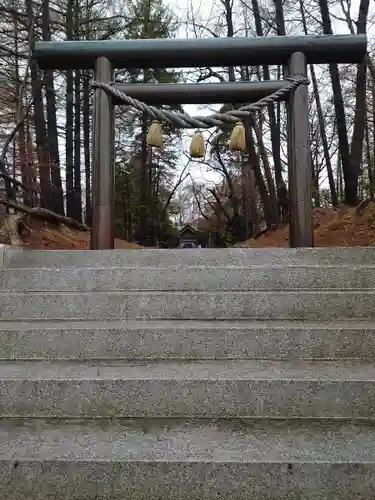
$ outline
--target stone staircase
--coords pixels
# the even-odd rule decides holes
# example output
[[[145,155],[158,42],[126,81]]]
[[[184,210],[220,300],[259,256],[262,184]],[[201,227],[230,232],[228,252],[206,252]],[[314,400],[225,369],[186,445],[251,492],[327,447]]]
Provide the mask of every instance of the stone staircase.
[[[0,499],[21,500],[349,500],[375,499],[375,248],[340,249],[196,250],[156,250],[49,252],[0,248]]]

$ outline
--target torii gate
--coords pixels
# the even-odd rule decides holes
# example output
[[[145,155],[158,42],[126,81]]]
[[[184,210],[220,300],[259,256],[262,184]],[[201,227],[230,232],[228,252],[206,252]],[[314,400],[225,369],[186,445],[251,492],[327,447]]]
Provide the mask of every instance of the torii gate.
[[[233,38],[132,40],[58,41],[35,43],[35,57],[40,68],[54,70],[82,69],[93,68],[96,82],[107,84],[112,83],[114,68],[218,67],[246,65],[284,65],[290,77],[307,76],[307,64],[350,63],[361,63],[366,55],[367,36],[355,35],[285,36]],[[313,247],[311,172],[311,163],[309,145],[308,90],[307,85],[299,85],[283,98],[288,101],[288,177],[290,224],[290,247]],[[104,89],[95,88],[93,114],[92,185],[92,205],[93,211],[91,249],[113,249],[115,224],[114,189],[114,120],[113,105],[120,103]],[[285,87],[286,81],[272,80],[257,82],[189,84],[113,84],[112,88],[148,104],[193,104],[237,102],[255,102]]]

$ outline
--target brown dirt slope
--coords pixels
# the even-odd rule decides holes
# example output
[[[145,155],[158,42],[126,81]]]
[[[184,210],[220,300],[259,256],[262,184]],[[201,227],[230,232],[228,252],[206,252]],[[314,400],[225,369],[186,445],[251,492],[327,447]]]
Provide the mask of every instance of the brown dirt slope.
[[[313,210],[314,233],[314,246],[319,247],[360,246],[375,246],[375,200],[361,204],[356,208],[341,207],[337,210],[330,208],[317,208]],[[250,239],[238,245],[240,247],[256,248],[273,247],[288,247],[289,231],[289,226],[287,225],[272,231],[268,231],[256,239]]]
[[[89,249],[90,233],[86,231],[81,231],[62,225],[58,226],[37,221],[33,221],[32,224],[22,236],[24,247],[31,249],[60,250],[80,250]],[[115,239],[115,248],[120,249],[128,249],[141,248],[139,245],[120,239]]]
[[[375,246],[375,200],[361,204],[358,208],[341,207],[337,210],[330,208],[317,208],[313,210],[314,233],[314,243],[316,247],[355,246]],[[31,249],[72,250],[83,250],[89,248],[90,234],[86,231],[81,231],[62,225],[56,225],[36,220],[32,220],[22,233],[23,246]],[[236,246],[249,248],[280,247],[288,247],[289,227],[286,225],[275,230],[264,233],[258,238],[246,241]],[[115,239],[115,248],[122,249],[133,249],[142,248],[138,245],[121,239]]]

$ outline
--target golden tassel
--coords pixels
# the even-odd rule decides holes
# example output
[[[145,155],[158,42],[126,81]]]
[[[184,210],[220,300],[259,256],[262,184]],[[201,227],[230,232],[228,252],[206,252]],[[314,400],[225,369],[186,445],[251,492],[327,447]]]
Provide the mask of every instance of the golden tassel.
[[[160,148],[164,147],[163,146],[163,139],[162,128],[161,123],[157,120],[153,120],[147,134],[147,145],[152,147],[152,146]]]
[[[229,141],[229,148],[233,151],[246,151],[245,129],[242,122],[238,121],[235,125],[232,131]]]
[[[205,154],[205,149],[204,138],[202,133],[200,130],[196,130],[192,138],[190,146],[190,156],[193,158],[204,158]]]

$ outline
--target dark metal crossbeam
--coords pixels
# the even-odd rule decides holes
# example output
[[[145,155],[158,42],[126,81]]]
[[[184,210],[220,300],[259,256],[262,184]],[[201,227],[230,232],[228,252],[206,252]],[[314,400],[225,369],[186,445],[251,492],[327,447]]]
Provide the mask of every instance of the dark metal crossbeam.
[[[221,83],[181,84],[127,84],[115,83],[114,88],[124,93],[149,105],[172,104],[198,104],[255,102],[285,87],[288,82],[284,80],[272,80],[270,81],[253,82]],[[114,104],[124,104],[114,99]]]
[[[287,36],[230,38],[125,40],[65,41],[39,42],[35,43],[35,55],[40,69],[60,69],[93,68],[96,60],[100,57],[109,58],[114,68],[149,68],[223,66],[254,65],[268,64],[269,65],[286,64],[292,53],[303,52],[308,64],[341,63],[354,63],[361,62],[365,56],[367,41],[366,35],[321,35],[317,36]]]

